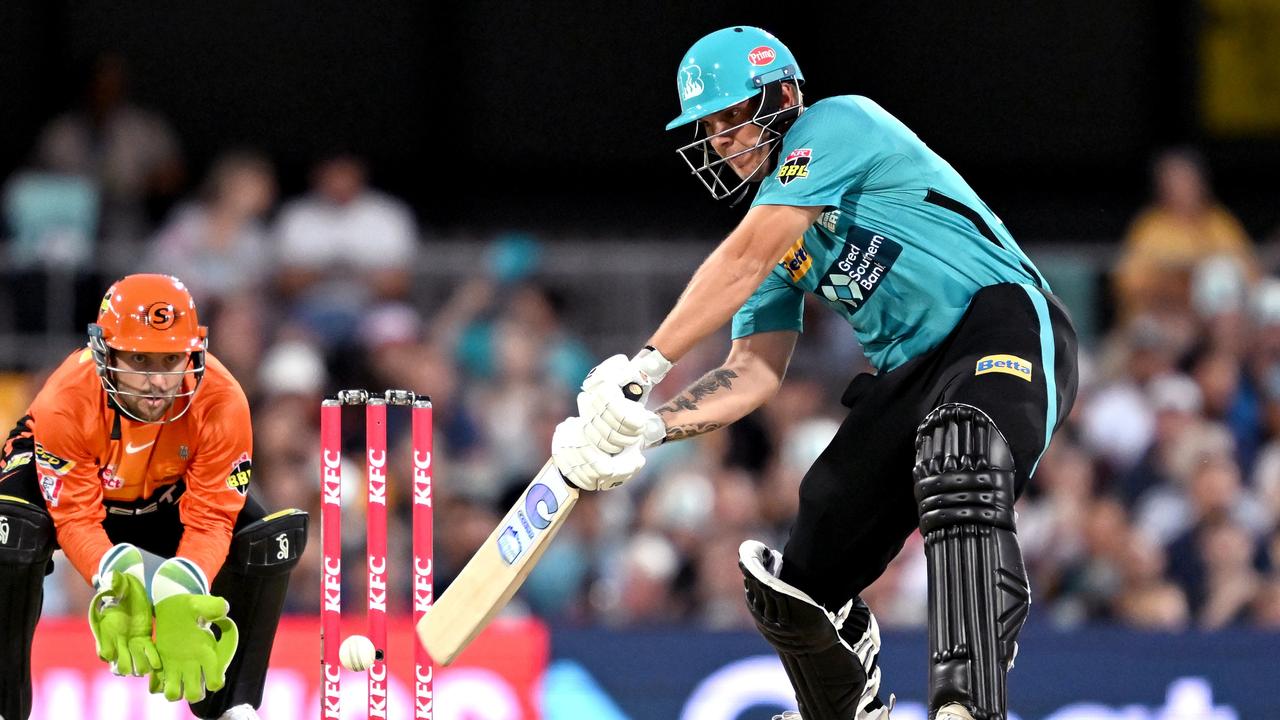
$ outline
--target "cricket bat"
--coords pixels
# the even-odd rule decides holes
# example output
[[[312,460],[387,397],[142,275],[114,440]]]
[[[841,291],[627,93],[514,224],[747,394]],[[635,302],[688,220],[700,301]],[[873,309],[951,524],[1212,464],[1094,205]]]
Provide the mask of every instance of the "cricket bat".
[[[524,490],[521,496],[447,589],[418,623],[416,629],[419,640],[437,664],[448,666],[505,606],[527,577],[564,523],[579,497],[579,489],[567,482],[553,463],[549,460]],[[633,382],[624,388],[624,396],[634,400],[640,398],[640,387]]]
[[[416,631],[420,641],[437,664],[449,665],[507,603],[527,577],[565,521],[579,497],[579,490],[565,481],[550,459],[526,488],[519,499],[447,589],[418,623]]]

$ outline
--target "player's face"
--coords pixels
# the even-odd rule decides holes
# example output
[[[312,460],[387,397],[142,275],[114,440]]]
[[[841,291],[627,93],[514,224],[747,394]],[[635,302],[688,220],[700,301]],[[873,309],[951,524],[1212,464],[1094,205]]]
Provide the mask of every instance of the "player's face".
[[[184,353],[116,352],[114,373],[115,384],[119,391],[117,398],[127,409],[138,417],[150,421],[159,421],[172,405],[181,387],[189,357]]]
[[[771,146],[758,147],[763,128],[750,121],[754,116],[759,100],[749,99],[699,120],[702,129],[710,139],[713,150],[722,158],[729,158],[726,162],[742,180],[760,181],[768,172],[766,165]]]

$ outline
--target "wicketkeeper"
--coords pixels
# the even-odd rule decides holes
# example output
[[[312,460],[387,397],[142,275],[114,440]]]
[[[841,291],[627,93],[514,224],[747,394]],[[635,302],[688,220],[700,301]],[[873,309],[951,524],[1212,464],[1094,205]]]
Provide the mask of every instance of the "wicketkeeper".
[[[667,128],[695,127],[695,138],[678,150],[715,198],[744,198],[753,182],[760,185],[744,218],[695,273],[678,302],[639,355],[611,357],[591,372],[578,399],[580,414],[558,425],[552,445],[556,466],[575,484],[589,490],[617,487],[641,469],[643,448],[727,426],[765,403],[780,387],[801,327],[804,295],[811,292],[849,323],[877,372],[855,376],[841,400],[851,410],[835,437],[803,479],[798,517],[781,553],[750,539],[739,548],[747,601],[761,633],[775,647],[793,685],[803,720],[885,720],[890,708],[880,696],[879,637],[875,619],[858,594],[879,576],[917,527],[924,535],[929,577],[930,715],[940,720],[989,720],[1006,717],[1005,681],[1028,610],[1030,591],[1018,543],[1013,505],[1076,397],[1076,338],[1067,312],[1006,228],[959,174],[886,110],[863,96],[838,96],[804,107],[800,89],[803,77],[794,56],[776,37],[745,25],[716,31],[693,44],[676,73],[682,112]],[[732,320],[733,343],[725,363],[654,413],[619,389],[634,381],[648,392],[690,348]]]
[[[241,388],[225,367],[207,352],[207,328],[200,326],[190,294],[176,277],[132,274],[114,284],[103,299],[86,348],[74,352],[53,373],[5,442],[0,486],[0,622],[0,719],[27,720],[32,709],[31,646],[43,599],[42,585],[58,546],[96,592],[87,613],[99,657],[120,675],[149,675],[150,689],[172,701],[185,699],[199,718],[255,720],[290,573],[306,545],[307,514],[293,509],[268,515],[248,493],[252,470],[252,439],[249,406]]]

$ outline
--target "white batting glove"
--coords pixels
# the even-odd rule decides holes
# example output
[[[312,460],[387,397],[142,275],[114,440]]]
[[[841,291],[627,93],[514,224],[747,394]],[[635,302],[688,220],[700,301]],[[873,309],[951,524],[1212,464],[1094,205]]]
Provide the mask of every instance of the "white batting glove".
[[[552,459],[557,468],[566,479],[582,489],[591,491],[612,489],[621,485],[634,476],[646,464],[639,444],[634,444],[615,454],[606,453],[597,447],[586,437],[584,420],[578,417],[570,417],[560,423],[554,431],[552,442]]]
[[[673,365],[658,351],[648,347],[631,360],[621,355],[612,356],[592,370],[585,380],[577,401],[580,416],[587,424],[586,435],[600,450],[615,455],[630,446],[643,443],[646,447],[659,443],[665,435],[665,425],[657,415],[643,407],[652,387],[663,379]],[[638,385],[642,391],[639,399],[628,399],[621,388],[631,384]]]

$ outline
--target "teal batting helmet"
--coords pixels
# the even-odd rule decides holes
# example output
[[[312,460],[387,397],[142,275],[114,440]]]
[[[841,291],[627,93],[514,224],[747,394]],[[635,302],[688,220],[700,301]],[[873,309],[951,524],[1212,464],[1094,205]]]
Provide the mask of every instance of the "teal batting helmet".
[[[803,76],[791,51],[773,35],[761,29],[747,26],[733,26],[709,34],[697,41],[684,56],[677,73],[677,88],[682,113],[666,125],[671,130],[693,123],[745,101],[760,97],[753,116],[745,122],[713,136],[696,137],[695,141],[676,150],[695,175],[716,199],[726,198],[745,186],[749,179],[734,177],[733,170],[726,170],[725,162],[761,147],[775,145],[800,112],[799,89]],[[721,135],[734,132],[750,122],[763,128],[755,145],[727,157],[721,157],[712,149],[711,140]],[[783,109],[782,82],[794,82],[796,103]],[[757,170],[770,161],[768,155],[761,160]],[[703,132],[700,125],[694,133]]]
[[[681,103],[681,114],[666,125],[666,129],[671,130],[702,118],[760,94],[764,86],[772,82],[791,79],[803,82],[803,76],[792,52],[773,35],[761,29],[747,26],[735,26],[712,32],[696,42],[685,55],[677,73],[677,89]]]

